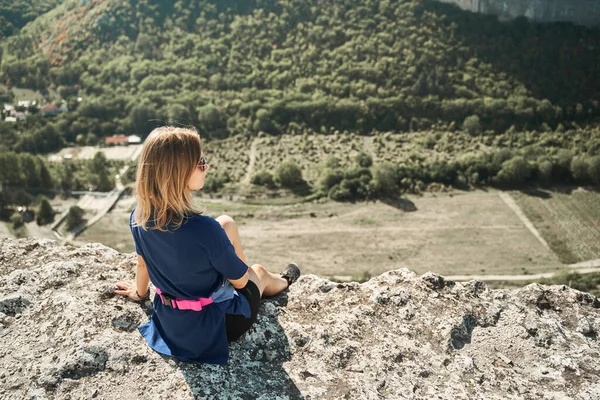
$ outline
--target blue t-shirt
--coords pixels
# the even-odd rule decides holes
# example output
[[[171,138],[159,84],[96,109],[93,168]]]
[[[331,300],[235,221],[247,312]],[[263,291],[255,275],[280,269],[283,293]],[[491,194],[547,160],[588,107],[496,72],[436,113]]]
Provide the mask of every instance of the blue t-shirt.
[[[229,351],[225,327],[225,314],[236,314],[250,317],[250,308],[246,298],[238,294],[228,280],[240,279],[249,268],[235,253],[234,248],[221,225],[215,219],[200,215],[193,215],[178,228],[173,227],[167,233],[152,229],[150,224],[147,230],[135,225],[134,218],[135,209],[130,216],[130,226],[137,254],[141,255],[145,261],[150,279],[154,286],[173,297],[188,300],[213,297],[214,303],[206,306],[200,311],[174,309],[162,304],[160,297],[156,294],[153,304],[153,313],[150,320],[138,328],[150,347],[159,353],[175,357],[182,360],[219,364],[227,363]]]

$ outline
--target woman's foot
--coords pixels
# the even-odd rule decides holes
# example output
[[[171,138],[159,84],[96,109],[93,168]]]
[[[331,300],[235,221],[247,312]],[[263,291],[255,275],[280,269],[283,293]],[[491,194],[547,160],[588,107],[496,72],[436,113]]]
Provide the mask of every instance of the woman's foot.
[[[280,273],[281,277],[285,279],[288,283],[288,287],[293,283],[297,281],[300,275],[300,271],[299,266],[295,263],[291,262],[293,263],[288,264],[288,265],[284,271]]]

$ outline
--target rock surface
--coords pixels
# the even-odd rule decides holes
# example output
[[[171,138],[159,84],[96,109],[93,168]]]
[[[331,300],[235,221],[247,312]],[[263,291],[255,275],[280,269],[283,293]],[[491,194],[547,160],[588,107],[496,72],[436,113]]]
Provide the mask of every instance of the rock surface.
[[[0,239],[0,399],[158,398],[165,399],[472,399],[600,399],[600,347],[597,337],[600,327],[600,302],[593,296],[562,286],[544,286],[533,284],[519,290],[490,290],[483,282],[453,283],[431,272],[420,277],[405,269],[391,271],[362,284],[338,284],[310,275],[301,277],[289,292],[263,302],[256,325],[240,342],[232,345],[229,365],[222,366],[182,363],[162,357],[148,349],[135,327],[147,320],[148,307],[114,296],[113,285],[117,280],[134,278],[135,255],[122,254],[97,243],[78,248],[66,247],[45,239]]]
[[[593,27],[600,25],[600,3],[596,0],[483,0],[437,0],[442,2],[455,4],[465,10],[514,18],[523,16],[534,21],[541,22],[571,22]]]

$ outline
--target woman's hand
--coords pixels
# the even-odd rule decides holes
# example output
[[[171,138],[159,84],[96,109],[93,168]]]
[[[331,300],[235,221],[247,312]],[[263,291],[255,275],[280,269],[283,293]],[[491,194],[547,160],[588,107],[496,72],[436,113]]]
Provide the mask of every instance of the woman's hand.
[[[115,293],[121,295],[128,297],[134,301],[138,302],[144,300],[136,293],[136,285],[134,281],[121,281],[115,284]],[[149,288],[148,292],[141,294],[145,296],[148,294]]]

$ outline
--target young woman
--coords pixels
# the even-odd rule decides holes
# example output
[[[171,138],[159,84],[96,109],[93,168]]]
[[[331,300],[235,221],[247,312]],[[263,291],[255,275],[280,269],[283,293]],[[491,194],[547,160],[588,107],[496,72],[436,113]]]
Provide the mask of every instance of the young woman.
[[[276,295],[293,283],[301,275],[298,266],[292,262],[281,274],[270,273],[261,264],[247,266],[236,224],[231,217],[221,216],[215,219],[202,215],[193,205],[191,191],[202,189],[209,166],[202,154],[200,137],[193,129],[162,127],[154,130],[144,143],[138,166],[136,181],[137,205],[130,217],[130,226],[134,240],[138,263],[135,283],[123,281],[117,283],[115,292],[137,301],[148,299],[150,295],[148,284],[150,279],[156,289],[151,320],[140,326],[139,330],[151,348],[160,353],[183,360],[220,364],[226,363],[229,355],[228,343],[236,340],[248,330],[256,319],[261,297]]]

